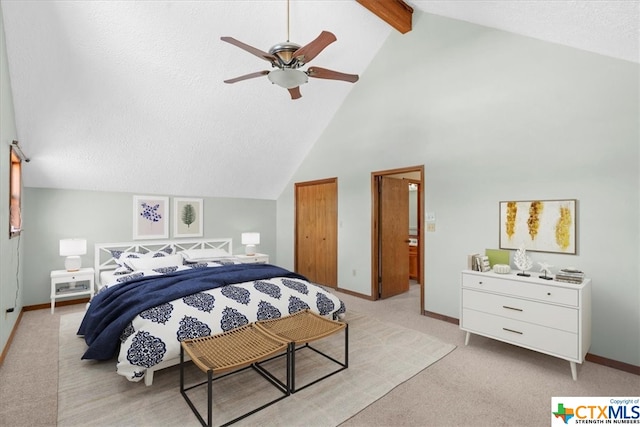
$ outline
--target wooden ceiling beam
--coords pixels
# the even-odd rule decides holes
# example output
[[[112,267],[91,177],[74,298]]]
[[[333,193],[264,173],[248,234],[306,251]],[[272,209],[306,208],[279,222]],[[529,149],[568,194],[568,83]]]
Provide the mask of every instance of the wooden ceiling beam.
[[[359,3],[382,19],[403,34],[404,34],[412,30],[412,18],[413,8],[412,8],[402,0],[356,0]]]

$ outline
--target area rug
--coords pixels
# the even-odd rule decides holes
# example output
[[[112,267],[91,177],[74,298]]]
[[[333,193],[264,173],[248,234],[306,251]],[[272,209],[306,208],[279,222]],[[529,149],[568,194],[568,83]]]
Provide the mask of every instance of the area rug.
[[[455,347],[420,332],[380,321],[368,316],[351,312],[346,316],[349,323],[349,368],[292,395],[238,422],[237,426],[337,426],[452,351]],[[61,316],[59,337],[58,426],[199,426],[199,422],[179,392],[179,368],[175,366],[156,373],[153,384],[147,388],[143,382],[133,383],[116,373],[116,360],[101,362],[80,360],[86,347],[84,340],[75,334],[84,313],[74,313]],[[219,425],[278,396],[278,391],[251,369],[214,382],[214,425]],[[296,357],[296,384],[300,386],[336,368],[332,363],[309,350],[301,350]],[[343,360],[344,336],[340,333],[312,344],[338,360]],[[192,390],[189,395],[206,419],[206,385]],[[206,379],[206,375],[199,371],[191,362],[185,368],[186,384],[192,384]],[[284,378],[284,358],[268,362],[266,367],[278,377]]]

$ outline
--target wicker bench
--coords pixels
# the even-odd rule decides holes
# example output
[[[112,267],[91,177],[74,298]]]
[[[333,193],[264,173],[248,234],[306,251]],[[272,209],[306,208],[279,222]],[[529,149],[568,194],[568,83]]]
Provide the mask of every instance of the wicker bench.
[[[333,321],[305,309],[289,316],[255,322],[256,326],[275,337],[293,343],[290,352],[289,372],[287,376],[290,383],[289,392],[294,393],[348,368],[348,323]],[[295,352],[306,348],[312,350],[339,365],[341,367],[329,373],[300,387],[296,388],[295,381]],[[332,335],[344,329],[344,362],[339,361],[309,345],[309,343]],[[268,360],[285,355],[284,354],[267,359]]]
[[[182,341],[180,356],[180,392],[202,425],[212,426],[212,383],[216,380],[240,371],[252,368],[270,382],[283,394],[279,397],[224,424],[226,426],[236,422],[277,402],[290,395],[290,356],[292,352],[293,346],[288,340],[281,339],[265,332],[254,324],[249,324],[220,334]],[[257,363],[275,356],[287,355],[286,384],[276,378]],[[184,356],[186,352],[195,365],[203,372],[207,373],[207,380],[185,388],[184,379]],[[186,392],[207,383],[207,422],[202,417]]]

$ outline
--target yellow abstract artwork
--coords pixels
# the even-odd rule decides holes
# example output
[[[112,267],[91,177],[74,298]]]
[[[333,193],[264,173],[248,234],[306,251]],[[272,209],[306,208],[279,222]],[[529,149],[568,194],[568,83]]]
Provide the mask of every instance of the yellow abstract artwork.
[[[529,251],[551,252],[558,253],[576,254],[576,199],[566,200],[540,200],[518,201],[503,201],[499,203],[500,215],[500,249],[518,249],[522,247]]]

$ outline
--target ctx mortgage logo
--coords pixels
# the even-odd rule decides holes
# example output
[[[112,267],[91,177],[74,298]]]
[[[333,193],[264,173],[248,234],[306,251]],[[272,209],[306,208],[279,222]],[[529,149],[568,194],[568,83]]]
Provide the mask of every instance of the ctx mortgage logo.
[[[636,425],[640,426],[640,397],[552,397],[551,414],[551,427],[558,427],[570,425],[614,424],[621,425]]]

